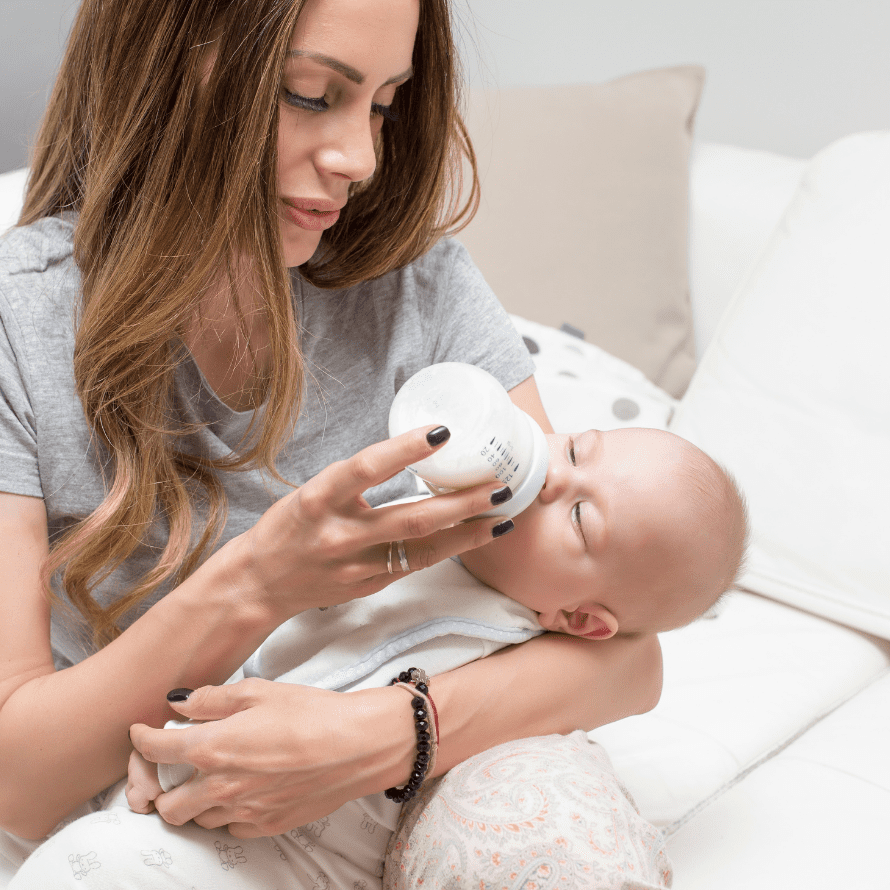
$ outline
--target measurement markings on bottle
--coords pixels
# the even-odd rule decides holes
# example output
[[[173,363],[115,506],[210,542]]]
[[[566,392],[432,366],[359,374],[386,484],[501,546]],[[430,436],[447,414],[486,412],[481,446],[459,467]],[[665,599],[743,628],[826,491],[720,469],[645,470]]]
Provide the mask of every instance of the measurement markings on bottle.
[[[508,440],[500,441],[494,436],[488,444],[481,449],[480,455],[486,458],[495,471],[495,479],[508,484],[517,473],[519,466],[515,456],[513,443]]]

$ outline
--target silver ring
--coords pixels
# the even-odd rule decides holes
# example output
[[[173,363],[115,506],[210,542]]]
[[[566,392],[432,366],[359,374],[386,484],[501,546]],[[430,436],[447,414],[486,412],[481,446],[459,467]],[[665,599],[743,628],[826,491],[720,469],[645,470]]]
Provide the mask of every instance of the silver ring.
[[[404,541],[401,540],[397,542],[397,547],[398,555],[402,571],[406,573],[410,571],[406,553]]]
[[[392,564],[392,552],[393,542],[390,542],[389,545],[387,557],[387,569],[389,574],[394,574]]]

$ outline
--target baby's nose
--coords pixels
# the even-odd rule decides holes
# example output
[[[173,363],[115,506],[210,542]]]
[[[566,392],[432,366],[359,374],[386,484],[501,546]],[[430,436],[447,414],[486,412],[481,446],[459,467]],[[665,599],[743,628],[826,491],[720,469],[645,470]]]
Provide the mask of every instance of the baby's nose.
[[[551,460],[547,473],[544,484],[538,496],[542,503],[550,503],[558,498],[566,488],[569,481],[569,475],[566,468]]]

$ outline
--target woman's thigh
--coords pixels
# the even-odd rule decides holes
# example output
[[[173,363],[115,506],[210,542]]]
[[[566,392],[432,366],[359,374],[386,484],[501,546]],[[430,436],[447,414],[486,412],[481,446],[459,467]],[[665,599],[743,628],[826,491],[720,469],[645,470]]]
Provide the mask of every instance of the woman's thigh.
[[[325,819],[271,838],[235,839],[226,829],[206,830],[192,823],[179,827],[167,825],[157,814],[139,815],[120,805],[78,819],[44,842],[27,860],[10,884],[8,890],[40,890],[68,888],[91,890],[207,890],[224,887],[234,890],[272,890],[277,887],[292,890],[380,890],[383,852],[390,833],[371,818],[360,801],[355,801]]]
[[[383,887],[394,890],[482,887],[509,890],[594,887],[598,890],[646,890],[671,886],[672,872],[661,833],[641,817],[630,795],[618,779],[604,750],[579,731],[566,736],[552,735],[507,743],[468,760],[426,787],[405,808],[389,848]]]

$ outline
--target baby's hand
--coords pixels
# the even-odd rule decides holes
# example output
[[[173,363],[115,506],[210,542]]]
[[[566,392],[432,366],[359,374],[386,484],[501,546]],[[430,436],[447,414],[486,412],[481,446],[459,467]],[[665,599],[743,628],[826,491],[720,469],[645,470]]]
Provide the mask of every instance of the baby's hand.
[[[128,780],[126,788],[126,796],[130,807],[135,813],[147,814],[154,810],[153,800],[161,794],[163,790],[158,779],[157,765],[146,760],[138,751],[134,750],[130,756],[128,767]]]

